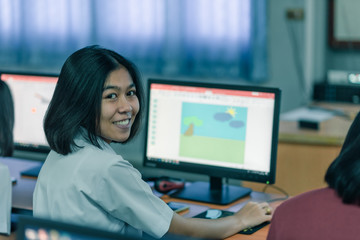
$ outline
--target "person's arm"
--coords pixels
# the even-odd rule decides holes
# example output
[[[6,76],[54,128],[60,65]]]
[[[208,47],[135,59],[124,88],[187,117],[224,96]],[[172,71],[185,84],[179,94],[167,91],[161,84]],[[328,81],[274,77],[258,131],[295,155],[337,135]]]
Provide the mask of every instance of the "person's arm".
[[[266,203],[259,203],[249,202],[239,211],[232,216],[216,219],[187,218],[181,216],[176,213],[174,213],[168,232],[172,234],[184,235],[193,237],[198,238],[202,238],[223,239],[230,236],[235,234],[240,231],[249,227],[252,227],[262,223],[263,222],[271,220],[271,214],[269,214],[269,205]]]

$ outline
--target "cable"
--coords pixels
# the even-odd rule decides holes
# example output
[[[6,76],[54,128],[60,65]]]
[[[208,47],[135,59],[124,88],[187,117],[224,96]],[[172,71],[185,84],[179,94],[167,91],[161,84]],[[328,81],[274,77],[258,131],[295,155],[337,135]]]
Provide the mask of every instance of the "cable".
[[[299,42],[296,37],[295,31],[293,26],[288,20],[287,22],[287,29],[289,34],[291,45],[292,45],[291,50],[292,50],[295,67],[300,85],[302,93],[302,101],[303,103],[307,101],[307,95],[306,86],[305,82],[303,65],[301,61],[301,50]]]
[[[262,192],[265,193],[265,192],[268,187],[271,187],[277,190],[286,196],[278,198],[276,198],[265,201],[268,202],[273,202],[278,201],[285,200],[289,198],[289,194],[284,190],[276,186],[272,185],[267,185],[263,188]]]

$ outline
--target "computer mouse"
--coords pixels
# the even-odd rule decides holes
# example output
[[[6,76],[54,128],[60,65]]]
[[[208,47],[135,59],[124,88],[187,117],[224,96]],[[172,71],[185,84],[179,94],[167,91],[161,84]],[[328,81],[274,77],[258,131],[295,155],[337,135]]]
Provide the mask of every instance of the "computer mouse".
[[[222,211],[217,209],[210,209],[206,211],[206,214],[205,218],[213,219],[217,219],[218,218],[222,215]]]
[[[184,188],[185,184],[185,181],[181,179],[166,177],[160,177],[155,181],[155,185],[154,186],[157,191],[162,193],[166,193],[170,191],[171,190]]]

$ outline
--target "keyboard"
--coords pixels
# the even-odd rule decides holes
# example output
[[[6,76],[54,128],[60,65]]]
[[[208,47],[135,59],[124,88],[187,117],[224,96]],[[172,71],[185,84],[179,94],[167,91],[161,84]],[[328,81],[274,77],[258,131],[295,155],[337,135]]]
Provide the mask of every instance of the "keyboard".
[[[253,233],[259,230],[270,223],[271,222],[265,222],[256,226],[249,228],[243,230],[238,233],[242,234],[246,234],[248,235]],[[234,214],[234,212],[223,210],[218,210],[221,211],[221,215],[216,218],[220,218],[230,216]],[[193,217],[196,218],[203,218],[210,219],[210,218],[205,216],[209,215],[207,211],[205,211]],[[212,210],[211,208],[210,210]]]

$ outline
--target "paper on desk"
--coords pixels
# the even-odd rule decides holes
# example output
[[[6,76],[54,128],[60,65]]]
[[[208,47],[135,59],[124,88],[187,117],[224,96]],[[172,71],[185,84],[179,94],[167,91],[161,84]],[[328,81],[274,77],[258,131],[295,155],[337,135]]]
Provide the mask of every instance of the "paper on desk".
[[[320,109],[314,108],[316,109],[305,107],[300,107],[302,108],[295,109],[285,113],[280,114],[280,120],[285,121],[293,121],[306,120],[319,122],[324,121],[330,119],[335,116],[335,113],[324,109]]]

